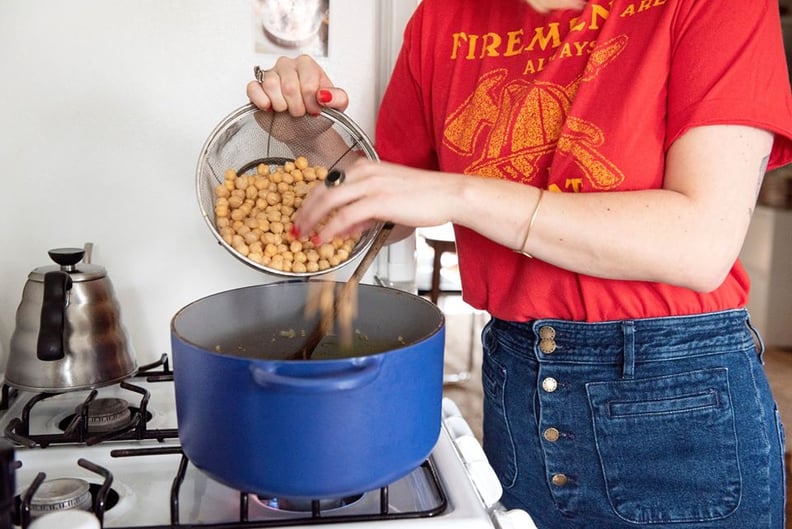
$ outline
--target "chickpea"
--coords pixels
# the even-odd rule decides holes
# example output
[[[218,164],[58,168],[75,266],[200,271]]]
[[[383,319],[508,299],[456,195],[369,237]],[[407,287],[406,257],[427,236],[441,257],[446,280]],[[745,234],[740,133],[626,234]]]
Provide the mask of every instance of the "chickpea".
[[[358,239],[354,237],[338,237],[317,247],[310,239],[300,240],[293,233],[293,217],[311,188],[326,178],[329,169],[321,166],[311,166],[305,156],[299,156],[293,162],[287,161],[281,166],[260,164],[249,174],[239,174],[233,169],[228,169],[224,174],[224,181],[214,187],[214,201],[215,225],[222,239],[237,252],[254,262],[279,270],[300,273],[313,273],[323,271],[340,264],[349,259]]]
[[[249,249],[248,246],[243,243],[238,245],[233,246],[233,247],[237,252],[246,257],[249,253]]]
[[[327,260],[334,255],[335,249],[331,243],[324,243],[319,247],[318,252],[320,260]]]
[[[269,205],[274,205],[280,203],[281,198],[279,194],[276,192],[269,192],[266,196],[266,200]]]
[[[295,160],[294,164],[297,169],[303,170],[308,167],[309,164],[307,158],[304,156],[298,156]]]
[[[266,189],[269,185],[269,179],[264,176],[258,175],[254,180],[254,187],[258,190]]]
[[[309,182],[311,182],[317,180],[317,175],[316,170],[312,167],[308,167],[304,169],[303,168],[302,173],[304,181]]]
[[[291,252],[295,253],[302,252],[302,244],[299,240],[296,240],[292,241],[289,248]]]
[[[223,184],[219,184],[214,189],[216,197],[221,198],[228,197],[230,194],[230,190]]]

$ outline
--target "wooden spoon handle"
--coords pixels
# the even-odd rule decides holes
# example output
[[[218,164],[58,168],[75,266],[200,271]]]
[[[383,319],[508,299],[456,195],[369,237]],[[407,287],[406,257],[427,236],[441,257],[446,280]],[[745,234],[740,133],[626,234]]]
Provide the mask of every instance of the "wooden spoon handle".
[[[342,285],[340,293],[334,296],[333,309],[333,317],[331,321],[335,322],[338,316],[341,304],[348,300],[352,289],[356,288],[360,281],[383,246],[395,225],[390,222],[386,222],[380,229],[369,248],[348,280]],[[312,330],[300,351],[299,350],[292,358],[310,359],[319,343],[328,331],[322,324],[322,318]]]

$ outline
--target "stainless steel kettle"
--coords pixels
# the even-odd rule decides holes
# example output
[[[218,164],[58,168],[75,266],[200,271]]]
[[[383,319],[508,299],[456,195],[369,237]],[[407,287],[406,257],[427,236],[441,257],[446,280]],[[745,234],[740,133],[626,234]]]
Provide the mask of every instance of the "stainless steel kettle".
[[[58,264],[36,268],[29,274],[16,315],[16,324],[11,340],[4,382],[9,385],[24,390],[40,392],[58,392],[93,388],[115,383],[135,373],[137,366],[134,352],[121,320],[120,309],[112,284],[103,267],[89,263],[80,263],[86,251],[79,248],[61,248],[48,251],[49,256]]]

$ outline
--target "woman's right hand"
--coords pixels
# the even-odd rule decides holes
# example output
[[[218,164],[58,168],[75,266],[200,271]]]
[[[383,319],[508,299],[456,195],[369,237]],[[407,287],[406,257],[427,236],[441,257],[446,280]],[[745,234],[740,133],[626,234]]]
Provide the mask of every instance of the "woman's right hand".
[[[263,110],[287,111],[296,118],[305,114],[318,115],[323,108],[327,107],[342,111],[348,106],[348,96],[343,89],[335,87],[321,66],[309,55],[301,55],[295,58],[280,57],[271,68],[263,71],[260,82],[256,80],[249,82],[247,86],[247,95],[251,102]]]

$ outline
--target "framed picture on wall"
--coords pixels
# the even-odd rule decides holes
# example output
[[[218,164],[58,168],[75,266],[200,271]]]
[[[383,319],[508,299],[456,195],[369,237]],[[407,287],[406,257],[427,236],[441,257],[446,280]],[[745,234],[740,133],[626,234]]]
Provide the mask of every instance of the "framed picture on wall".
[[[329,0],[252,0],[252,17],[254,52],[281,55],[293,55],[299,53],[304,53],[319,57],[327,56],[329,24]]]

